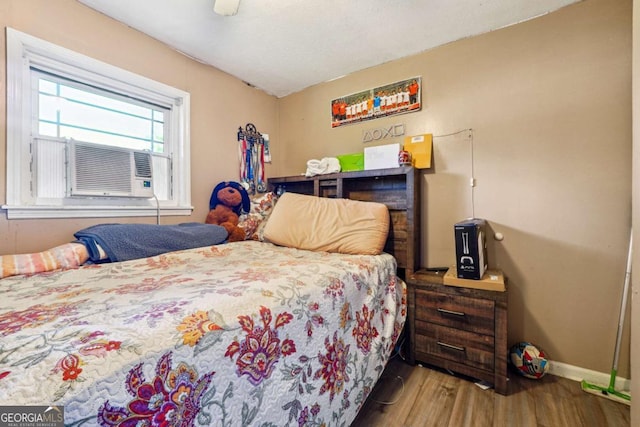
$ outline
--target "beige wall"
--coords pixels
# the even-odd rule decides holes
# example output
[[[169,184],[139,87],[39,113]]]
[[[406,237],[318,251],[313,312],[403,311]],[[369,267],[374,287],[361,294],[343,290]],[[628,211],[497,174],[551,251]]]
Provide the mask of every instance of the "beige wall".
[[[192,216],[162,217],[162,223],[173,223],[205,220],[212,188],[222,180],[237,179],[237,146],[235,141],[237,128],[251,121],[261,131],[268,134],[277,142],[277,99],[244,84],[239,80],[213,68],[194,61],[156,41],[73,0],[42,1],[38,0],[1,0],[0,6],[0,100],[0,204],[5,204],[6,180],[6,76],[5,27],[7,26],[186,91],[191,94],[191,196],[194,209]],[[3,211],[0,220],[0,254],[33,252],[73,240],[73,232],[89,225],[114,220],[97,218],[70,220],[7,220]],[[114,219],[115,221],[155,223],[155,217]]]
[[[640,0],[633,0],[633,61],[632,70],[633,92],[632,98],[633,156],[633,182],[632,189],[633,195],[640,194]],[[632,274],[631,311],[631,354],[640,354],[640,274]],[[635,272],[640,271],[640,252],[639,248],[640,236],[640,197],[633,196],[632,221],[634,233],[635,249],[633,255],[633,263],[632,267]],[[640,358],[636,357],[631,359],[631,375],[632,380],[631,395],[640,396]],[[631,426],[640,425],[640,406],[635,398],[632,402],[631,415]]]
[[[505,234],[502,243],[488,238],[490,265],[504,270],[510,282],[509,343],[527,339],[544,347],[552,360],[608,373],[611,365],[631,220],[631,0],[588,0],[525,23],[450,44],[407,58],[350,75],[283,98],[279,103],[281,142],[287,149],[274,158],[274,171],[280,174],[303,173],[307,159],[363,151],[362,131],[403,123],[408,135],[427,133],[441,135],[469,128],[473,129],[474,166],[477,183],[474,193],[475,216],[488,219],[493,231]],[[464,134],[434,139],[435,171],[426,172],[423,179],[422,265],[432,267],[454,264],[452,223],[471,215],[470,162],[469,139]],[[423,77],[423,109],[419,112],[332,129],[330,125],[330,101],[341,96],[415,76]],[[619,376],[629,377],[629,334],[627,329]],[[380,143],[400,142],[392,138]]]

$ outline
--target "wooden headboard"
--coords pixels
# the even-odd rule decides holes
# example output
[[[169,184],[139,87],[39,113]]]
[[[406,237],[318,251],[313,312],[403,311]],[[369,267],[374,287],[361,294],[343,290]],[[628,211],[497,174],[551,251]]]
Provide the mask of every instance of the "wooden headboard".
[[[420,192],[419,172],[411,166],[397,168],[347,172],[309,177],[299,175],[268,178],[268,190],[277,192],[279,188],[285,191],[321,197],[334,197],[383,203],[388,207],[391,219],[389,234],[384,250],[394,256],[398,262],[399,274],[403,278],[408,277],[419,268],[420,260],[419,250]]]

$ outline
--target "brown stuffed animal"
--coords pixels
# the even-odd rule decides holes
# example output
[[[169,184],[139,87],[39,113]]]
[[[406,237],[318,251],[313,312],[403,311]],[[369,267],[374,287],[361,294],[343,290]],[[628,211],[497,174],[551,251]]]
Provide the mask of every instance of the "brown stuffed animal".
[[[247,191],[239,183],[232,181],[226,181],[218,184],[213,190],[210,201],[210,210],[204,223],[220,225],[228,231],[228,241],[231,242],[245,240],[245,231],[238,226],[239,215],[243,212],[248,212],[250,208],[250,201]]]

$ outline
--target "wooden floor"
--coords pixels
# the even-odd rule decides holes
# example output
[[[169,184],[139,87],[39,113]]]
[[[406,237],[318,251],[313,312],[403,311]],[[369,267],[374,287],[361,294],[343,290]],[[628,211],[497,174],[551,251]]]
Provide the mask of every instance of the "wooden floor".
[[[483,390],[472,381],[441,371],[418,366],[410,366],[397,357],[389,363],[380,380],[351,427],[395,426],[402,427],[444,426],[451,427],[475,426],[514,427],[540,426],[551,427],[579,427],[583,426],[606,427],[624,427],[630,425],[630,410],[629,406],[581,391],[580,383],[556,376],[548,375],[539,380],[532,380],[510,373],[509,393],[506,397],[495,393],[493,389]]]

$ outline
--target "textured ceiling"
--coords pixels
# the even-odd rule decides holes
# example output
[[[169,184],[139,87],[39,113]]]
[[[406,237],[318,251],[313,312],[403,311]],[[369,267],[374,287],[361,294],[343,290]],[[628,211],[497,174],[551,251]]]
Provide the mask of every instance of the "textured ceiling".
[[[77,0],[82,3],[150,36],[204,63],[209,64],[275,96],[280,97],[302,90],[310,86],[377,65],[424,51],[443,44],[490,31],[536,17],[580,0],[241,0],[236,16],[220,16],[214,13],[214,0]]]

